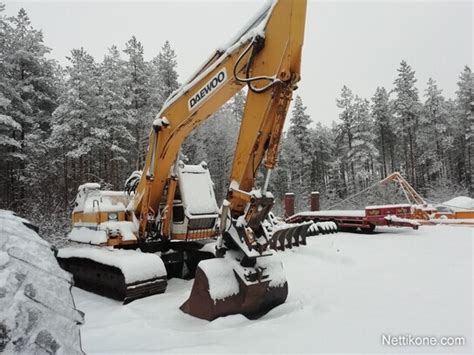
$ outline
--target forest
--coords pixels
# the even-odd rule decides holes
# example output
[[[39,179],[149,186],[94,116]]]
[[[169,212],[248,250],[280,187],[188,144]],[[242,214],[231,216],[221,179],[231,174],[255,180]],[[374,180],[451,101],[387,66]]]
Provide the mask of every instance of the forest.
[[[78,186],[86,182],[98,182],[106,189],[122,190],[127,177],[142,166],[151,124],[166,99],[180,84],[176,68],[179,59],[167,40],[151,61],[145,60],[143,46],[135,36],[119,46],[112,46],[99,62],[83,48],[71,49],[67,67],[63,67],[50,57],[50,50],[41,30],[33,27],[26,11],[22,9],[13,17],[5,15],[5,5],[0,5],[0,208],[14,211],[39,225],[43,235],[62,236],[69,230],[69,218]],[[289,123],[281,142],[278,165],[273,174],[270,188],[276,198],[275,211],[281,213],[281,201],[286,192],[296,193],[298,210],[308,209],[308,197],[311,191],[320,191],[322,198],[322,208],[338,205],[348,208],[358,203],[347,203],[346,198],[373,185],[392,172],[399,171],[428,200],[437,202],[459,195],[474,196],[472,131],[473,127],[473,76],[469,67],[459,68],[459,76],[453,79],[458,87],[454,97],[446,97],[434,78],[427,81],[422,92],[417,89],[416,70],[401,58],[399,68],[394,68],[392,88],[376,87],[372,97],[363,98],[344,85],[335,101],[340,113],[329,128],[308,115],[302,97],[296,95],[292,110],[288,114]],[[189,163],[207,162],[215,185],[216,195],[220,203],[228,188],[228,178],[245,99],[244,90],[226,104],[210,119],[191,134],[182,149],[183,159]]]

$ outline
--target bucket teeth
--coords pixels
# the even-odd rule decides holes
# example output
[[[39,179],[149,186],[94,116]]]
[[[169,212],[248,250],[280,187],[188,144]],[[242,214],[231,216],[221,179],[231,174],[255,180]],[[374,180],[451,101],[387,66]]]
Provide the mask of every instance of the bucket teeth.
[[[308,229],[307,236],[315,236],[319,235],[320,232],[318,227],[317,224],[318,223],[312,223]]]
[[[328,234],[337,233],[338,229],[336,223],[334,222],[329,221],[327,222],[316,222],[314,223],[318,229],[321,234]]]
[[[287,248],[291,249],[294,246],[306,245],[306,237],[328,234],[337,233],[338,229],[337,224],[331,221],[323,222],[315,222],[309,221],[298,224],[275,224],[273,227],[272,236],[270,240],[270,248],[283,251]]]
[[[287,248],[291,248],[294,246],[306,245],[306,239],[309,228],[312,226],[312,222],[306,222],[299,224],[291,224],[279,225],[273,233],[271,239],[270,244],[270,248],[283,251]]]

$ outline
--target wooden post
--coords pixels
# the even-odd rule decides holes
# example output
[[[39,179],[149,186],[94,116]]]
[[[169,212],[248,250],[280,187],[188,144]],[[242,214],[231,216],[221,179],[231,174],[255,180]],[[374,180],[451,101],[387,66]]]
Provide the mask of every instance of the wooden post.
[[[285,218],[287,218],[295,214],[294,204],[295,198],[295,197],[293,193],[286,193],[284,199]]]
[[[313,211],[320,211],[320,196],[319,192],[311,192],[310,199],[310,210]]]

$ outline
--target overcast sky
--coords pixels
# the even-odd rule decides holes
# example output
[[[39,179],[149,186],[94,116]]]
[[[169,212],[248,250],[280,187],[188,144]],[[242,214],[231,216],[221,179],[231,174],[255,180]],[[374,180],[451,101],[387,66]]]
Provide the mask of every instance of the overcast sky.
[[[305,43],[303,51],[302,81],[297,93],[301,96],[313,120],[328,124],[337,119],[339,112],[335,104],[335,100],[344,84],[361,96],[371,98],[377,86],[392,87],[400,61],[404,59],[415,69],[421,95],[429,77],[433,77],[447,96],[454,96],[457,79],[465,64],[472,66],[473,47],[472,42],[472,29],[473,7],[471,1],[457,2],[453,1],[435,2],[382,1],[376,2],[344,1],[309,1],[306,25]],[[146,58],[150,59],[156,55],[165,40],[169,40],[177,55],[180,80],[186,79],[216,47],[226,42],[261,6],[260,1],[188,1],[107,2],[87,1],[6,1],[6,14],[13,15],[22,7],[26,9],[35,28],[43,29],[45,42],[52,50],[51,56],[63,64],[67,64],[66,57],[72,48],[83,47],[99,61],[113,43],[123,50],[125,42],[134,34],[143,44]]]

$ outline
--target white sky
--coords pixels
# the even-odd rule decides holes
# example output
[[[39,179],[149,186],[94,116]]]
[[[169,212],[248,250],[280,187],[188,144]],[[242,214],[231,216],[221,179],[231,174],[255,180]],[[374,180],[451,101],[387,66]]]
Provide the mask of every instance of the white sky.
[[[473,6],[471,1],[418,2],[398,1],[361,2],[357,1],[309,1],[307,15],[305,41],[303,51],[302,81],[297,92],[301,96],[313,120],[328,124],[337,119],[339,112],[334,102],[344,84],[361,96],[371,98],[377,86],[392,87],[400,61],[404,59],[415,69],[421,95],[429,76],[433,77],[448,97],[454,95],[458,76],[465,64],[472,67],[473,48],[472,37]],[[66,57],[72,48],[83,47],[99,61],[113,43],[123,50],[126,42],[133,34],[144,44],[146,58],[150,59],[158,53],[165,40],[169,40],[177,54],[179,79],[185,80],[216,47],[226,42],[261,6],[260,1],[200,1],[196,0],[131,2],[99,1],[7,1],[6,10],[7,15],[15,15],[21,6],[26,9],[34,26],[44,32],[45,43],[52,48],[52,56],[63,64],[67,63]]]

